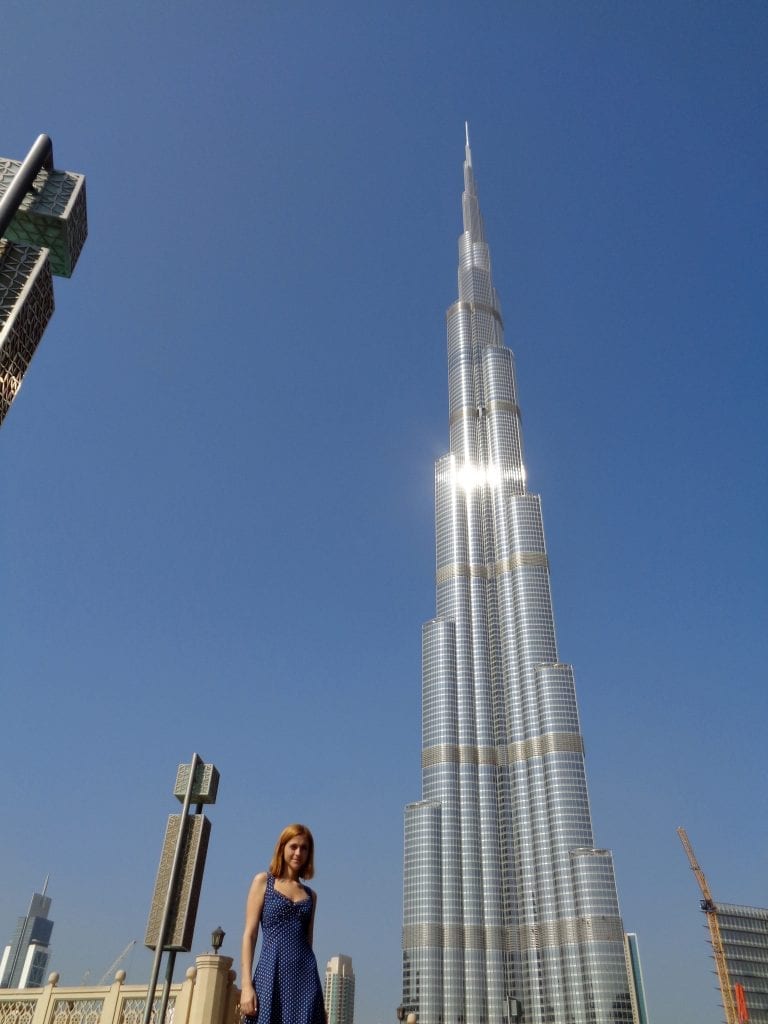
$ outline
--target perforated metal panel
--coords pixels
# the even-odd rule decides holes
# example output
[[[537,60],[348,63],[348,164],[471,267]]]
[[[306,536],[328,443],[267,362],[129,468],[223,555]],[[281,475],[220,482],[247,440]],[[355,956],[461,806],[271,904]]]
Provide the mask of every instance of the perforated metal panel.
[[[189,815],[184,844],[183,858],[176,889],[172,897],[170,921],[163,949],[189,953],[192,947],[193,936],[211,827],[210,821],[203,815]],[[182,815],[171,815],[168,820],[145,937],[145,947],[156,949],[170,880],[174,856]]]
[[[8,240],[21,244],[50,249],[51,271],[58,276],[70,277],[72,273],[87,236],[87,224],[85,179],[83,175],[63,171],[42,169],[35,179],[33,190],[24,199],[5,235]],[[0,159],[0,198],[4,194],[20,167],[19,161]]]
[[[219,781],[219,772],[213,764],[206,764],[201,762],[197,764],[192,792],[192,799],[193,803],[214,804],[216,800]],[[189,781],[190,763],[179,764],[173,794],[181,803],[184,799]]]
[[[54,309],[53,287],[47,249],[38,249],[0,240],[0,424],[5,417],[21,386],[24,377]]]

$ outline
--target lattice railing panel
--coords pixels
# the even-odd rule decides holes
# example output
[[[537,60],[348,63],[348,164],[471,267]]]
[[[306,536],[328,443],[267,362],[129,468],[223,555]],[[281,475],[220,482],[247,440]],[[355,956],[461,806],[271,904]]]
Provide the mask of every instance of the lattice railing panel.
[[[7,1000],[0,999],[0,1024],[31,1024],[32,1019],[35,1011],[36,1003],[36,999],[22,1000]]]
[[[146,998],[126,997],[122,1003],[118,1024],[142,1024],[146,1005]],[[165,1024],[173,1024],[175,1005],[175,996],[170,995],[165,1017]],[[155,1024],[159,1016],[160,998],[156,998],[153,1003],[153,1008],[149,1024]]]
[[[99,1024],[104,1003],[104,999],[83,998],[85,999],[57,999],[54,1004],[52,1020],[51,1024]]]

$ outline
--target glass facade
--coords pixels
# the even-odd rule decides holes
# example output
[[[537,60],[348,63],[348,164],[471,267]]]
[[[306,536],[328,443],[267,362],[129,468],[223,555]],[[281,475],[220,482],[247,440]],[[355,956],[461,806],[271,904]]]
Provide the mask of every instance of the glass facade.
[[[726,904],[717,902],[717,917],[731,984],[742,986],[750,1024],[768,1024],[768,909]]]
[[[423,627],[422,800],[406,807],[404,865],[403,1007],[417,1012],[419,1024],[628,1024],[634,1020],[611,853],[594,847],[572,668],[558,660],[540,498],[527,491],[513,354],[504,344],[502,313],[495,289],[467,139],[464,169],[463,232],[459,240],[458,299],[447,311],[450,450],[436,465],[436,617]]]

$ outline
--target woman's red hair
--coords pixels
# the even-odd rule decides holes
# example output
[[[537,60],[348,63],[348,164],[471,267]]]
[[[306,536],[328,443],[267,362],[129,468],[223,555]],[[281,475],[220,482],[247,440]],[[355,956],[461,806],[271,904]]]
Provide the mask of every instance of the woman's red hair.
[[[276,878],[281,878],[285,867],[284,854],[285,845],[296,836],[302,835],[306,837],[308,844],[308,857],[301,871],[301,877],[308,880],[314,876],[314,840],[311,832],[307,826],[297,823],[293,823],[284,828],[279,837],[269,867],[269,872]]]

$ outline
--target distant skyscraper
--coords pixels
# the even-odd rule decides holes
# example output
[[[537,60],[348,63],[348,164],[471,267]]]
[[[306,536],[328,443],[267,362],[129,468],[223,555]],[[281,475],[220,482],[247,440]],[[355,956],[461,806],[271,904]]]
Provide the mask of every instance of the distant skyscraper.
[[[331,957],[326,966],[324,1000],[328,1024],[353,1024],[354,1014],[354,1004],[355,980],[351,957],[343,955]]]
[[[26,916],[18,918],[16,929],[0,960],[0,988],[30,988],[42,986],[50,955],[49,945],[54,922],[48,919],[52,899],[46,896],[47,878],[42,893],[34,893]]]
[[[513,355],[504,345],[500,305],[492,283],[490,259],[476,191],[468,136],[464,169],[463,232],[459,240],[458,299],[447,311],[450,451],[436,463],[436,570],[437,616],[423,627],[422,800],[405,808],[403,1005],[418,1012],[418,1024],[620,1024],[634,1020],[611,853],[594,845],[572,668],[558,659],[539,496],[527,492]]]
[[[636,933],[625,933],[625,953],[629,978],[631,983],[630,988],[630,995],[634,1017],[637,1024],[648,1024],[648,1017],[643,978]]]
[[[717,916],[731,983],[734,987],[741,985],[750,1024],[768,1024],[768,909],[727,904],[717,901]],[[737,1013],[739,1008],[737,999]]]

